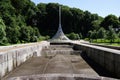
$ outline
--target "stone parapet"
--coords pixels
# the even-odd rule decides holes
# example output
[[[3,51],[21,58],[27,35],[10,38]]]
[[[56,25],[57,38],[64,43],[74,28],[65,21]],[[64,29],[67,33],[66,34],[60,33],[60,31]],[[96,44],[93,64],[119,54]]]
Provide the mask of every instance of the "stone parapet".
[[[1,47],[0,54],[0,78],[1,78],[14,69],[18,66],[20,65],[30,58],[36,56],[41,56],[41,52],[43,48],[47,48],[50,44],[50,43],[46,41],[41,41],[43,42],[32,43],[21,45],[23,46],[19,45],[6,47],[6,50],[4,46],[3,50]]]
[[[40,75],[36,75],[24,76],[14,77],[7,80],[118,80],[118,79],[103,77],[94,76],[83,74],[42,74]]]
[[[82,50],[84,54],[85,53],[86,53],[88,57],[95,61],[97,63],[101,66],[103,67],[113,75],[116,77],[120,78],[120,50],[118,50],[102,47],[93,45],[78,43],[76,43],[74,47],[75,49]]]
[[[91,43],[83,43],[86,44],[98,46],[109,48],[114,49],[120,50],[120,46],[114,46],[101,44]]]

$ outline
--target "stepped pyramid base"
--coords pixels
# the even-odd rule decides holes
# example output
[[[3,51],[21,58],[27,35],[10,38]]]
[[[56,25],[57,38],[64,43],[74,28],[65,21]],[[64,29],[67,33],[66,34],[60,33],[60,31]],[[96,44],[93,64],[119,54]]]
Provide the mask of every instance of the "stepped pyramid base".
[[[61,26],[60,24],[57,32],[53,37],[53,38],[48,41],[56,43],[58,42],[59,43],[68,42],[72,41],[70,39],[66,37],[62,30]]]
[[[59,28],[57,32],[53,38],[48,41],[51,43],[68,43],[72,41],[66,37],[63,32],[62,29]]]
[[[51,39],[47,41],[51,42],[49,43],[70,43],[72,41],[70,40],[59,40],[55,39],[57,40],[53,39],[55,40]]]

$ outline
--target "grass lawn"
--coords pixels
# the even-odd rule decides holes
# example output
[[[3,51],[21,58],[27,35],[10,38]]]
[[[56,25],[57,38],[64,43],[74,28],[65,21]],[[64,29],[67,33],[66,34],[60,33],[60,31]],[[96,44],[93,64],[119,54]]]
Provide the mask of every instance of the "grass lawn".
[[[114,46],[120,46],[120,43],[96,43],[99,44],[107,45]]]
[[[120,46],[120,43],[112,43],[110,44],[107,45],[116,46]]]
[[[92,43],[100,44],[113,46],[120,46],[120,40],[116,39],[117,40],[113,40],[115,41],[111,43],[110,40],[102,39],[96,39],[98,40],[93,40]]]

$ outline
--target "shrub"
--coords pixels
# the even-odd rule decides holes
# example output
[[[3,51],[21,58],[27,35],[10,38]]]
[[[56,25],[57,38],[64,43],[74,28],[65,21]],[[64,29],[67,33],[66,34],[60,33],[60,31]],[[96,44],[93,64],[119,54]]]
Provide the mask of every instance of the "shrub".
[[[71,33],[66,35],[69,39],[74,40],[79,40],[80,39],[79,34],[77,34],[73,32]]]

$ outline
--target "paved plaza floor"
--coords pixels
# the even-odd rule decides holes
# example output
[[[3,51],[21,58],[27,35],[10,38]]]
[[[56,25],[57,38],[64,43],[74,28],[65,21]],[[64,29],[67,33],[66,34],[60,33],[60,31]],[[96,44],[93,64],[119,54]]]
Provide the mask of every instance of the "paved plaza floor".
[[[95,77],[95,80],[96,80],[96,76],[98,78],[101,76],[92,68],[94,67],[92,67],[84,60],[85,58],[79,54],[68,54],[64,51],[68,51],[68,53],[71,51],[73,51],[72,46],[64,45],[54,45],[56,46],[51,46],[50,49],[48,49],[44,50],[49,52],[47,53],[48,54],[44,53],[43,52],[42,56],[38,57],[33,57],[31,58],[21,65],[4,77],[4,80],[34,80],[79,80],[83,77],[83,78],[87,77],[86,78],[92,77],[92,79],[90,80],[94,80]],[[29,76],[39,77],[39,79],[30,79],[24,78],[26,79],[21,79],[19,77],[22,77],[20,76],[25,77],[31,77]],[[51,53],[55,52],[56,50],[57,54],[53,54]],[[81,77],[78,79],[77,78],[75,79],[74,77],[79,77],[77,76]],[[60,49],[60,55],[58,52]],[[18,77],[19,79],[15,79],[13,78],[17,78]],[[63,49],[63,53],[61,52]],[[84,80],[82,78],[81,80]],[[89,80],[88,78],[87,80]],[[51,76],[53,77],[50,77]],[[85,80],[87,79],[84,79]]]

